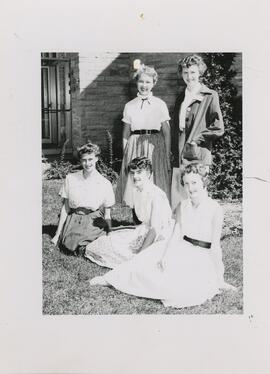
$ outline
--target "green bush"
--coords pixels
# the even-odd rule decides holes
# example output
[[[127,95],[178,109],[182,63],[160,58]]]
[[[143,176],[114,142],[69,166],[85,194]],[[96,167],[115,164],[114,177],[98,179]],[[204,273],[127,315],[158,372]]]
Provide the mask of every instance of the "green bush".
[[[104,176],[106,178],[113,184],[115,184],[118,177],[118,174],[109,166],[100,158],[99,157],[98,163],[97,161],[96,167],[100,174]]]
[[[219,95],[221,110],[223,115],[225,131],[224,135],[214,144],[213,151],[213,165],[211,169],[211,181],[209,190],[214,198],[225,199],[242,199],[242,127],[241,112],[237,117],[237,110],[236,89],[232,83],[232,79],[236,74],[231,68],[235,55],[234,53],[206,53],[203,57],[208,67],[203,80],[208,87],[217,91]]]
[[[50,167],[45,173],[45,178],[48,179],[63,179],[65,178],[67,174],[80,170],[81,168],[80,164],[75,164],[75,165],[68,161],[64,160],[60,159],[62,160],[55,160],[51,162]],[[111,167],[107,166],[105,162],[104,163],[102,159],[99,159],[96,165],[97,170],[106,178],[113,184],[115,184],[118,175]]]
[[[66,175],[70,173],[75,172],[82,169],[81,165],[77,161],[77,164],[73,164],[69,161],[65,160],[65,150],[68,139],[63,146],[60,154],[60,158],[55,160],[50,163],[50,167],[44,171],[45,179],[65,179]],[[117,179],[118,175],[114,170],[103,161],[101,156],[96,164],[96,168],[100,174],[106,178],[113,184],[115,184]],[[43,155],[42,161],[45,162],[46,160]]]
[[[45,173],[45,178],[48,179],[63,179],[65,178],[67,174],[74,172],[78,170],[78,166],[74,165],[70,162],[65,160],[55,160],[51,162],[50,167]]]

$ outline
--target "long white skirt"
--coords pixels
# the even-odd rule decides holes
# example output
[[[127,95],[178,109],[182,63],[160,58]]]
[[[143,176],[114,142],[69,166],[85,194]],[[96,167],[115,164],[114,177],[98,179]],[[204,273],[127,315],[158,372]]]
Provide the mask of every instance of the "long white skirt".
[[[165,269],[161,270],[158,264],[164,252],[164,242],[156,242],[129,261],[120,265],[113,270],[104,275],[104,279],[115,288],[123,292],[137,296],[156,299],[160,299],[165,306],[179,307],[185,307],[199,305],[219,293],[219,286],[215,268],[211,257],[210,250],[195,246],[190,243],[175,237],[171,242],[167,252]]]

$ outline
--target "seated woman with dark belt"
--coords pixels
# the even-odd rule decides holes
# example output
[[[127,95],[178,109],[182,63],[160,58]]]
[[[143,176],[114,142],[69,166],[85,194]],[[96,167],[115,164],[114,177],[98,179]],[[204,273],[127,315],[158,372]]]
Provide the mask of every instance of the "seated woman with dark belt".
[[[106,226],[110,224],[110,208],[115,202],[114,192],[111,183],[96,170],[96,164],[101,149],[96,145],[91,143],[87,143],[78,149],[78,153],[82,167],[82,170],[67,175],[63,185],[60,191],[60,196],[64,199],[57,230],[55,235],[50,242],[56,246],[58,242],[60,247],[77,254],[84,251],[85,246],[99,237],[106,234]]]

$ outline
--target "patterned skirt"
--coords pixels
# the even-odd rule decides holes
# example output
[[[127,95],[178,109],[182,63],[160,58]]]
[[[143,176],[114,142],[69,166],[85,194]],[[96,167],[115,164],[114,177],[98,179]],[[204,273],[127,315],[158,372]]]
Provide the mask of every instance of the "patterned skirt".
[[[132,182],[128,175],[128,165],[130,161],[137,157],[148,157],[152,163],[153,173],[152,175],[154,184],[156,185],[164,191],[170,202],[170,181],[169,166],[166,154],[166,150],[164,137],[161,131],[160,133],[138,135],[134,134],[129,137],[124,153],[120,175],[118,179],[116,190],[116,201],[119,203],[125,203],[131,206],[133,206],[130,196],[131,196],[130,190],[132,187]]]
[[[85,252],[85,256],[93,262],[97,263],[98,265],[113,269],[118,265],[129,260],[135,256],[140,250],[147,235],[149,231],[149,226],[143,223],[132,229],[124,229],[116,231],[112,231],[107,235],[99,238],[93,242],[87,245]]]
[[[90,211],[86,212],[86,210],[84,209],[77,208],[68,215],[60,237],[60,245],[66,249],[73,252],[79,249],[79,248],[88,244],[101,236],[106,234],[105,229],[106,225],[106,221],[104,219],[104,214],[102,210]]]

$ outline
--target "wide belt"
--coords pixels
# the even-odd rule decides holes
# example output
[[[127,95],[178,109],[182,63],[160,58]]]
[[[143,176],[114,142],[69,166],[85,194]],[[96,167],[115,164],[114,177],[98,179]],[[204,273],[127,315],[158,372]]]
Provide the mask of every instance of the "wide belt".
[[[190,238],[185,235],[184,235],[183,239],[187,241],[196,246],[199,246],[203,248],[210,249],[211,245],[211,244],[212,243],[203,241]]]
[[[157,133],[161,132],[158,130],[154,130],[155,129],[151,130],[136,130],[131,132],[131,134],[142,135],[148,135]]]
[[[81,207],[77,207],[79,208],[73,208],[69,211],[72,213],[74,213],[80,215],[87,215],[92,213],[96,211],[97,210],[92,210],[87,208]]]

